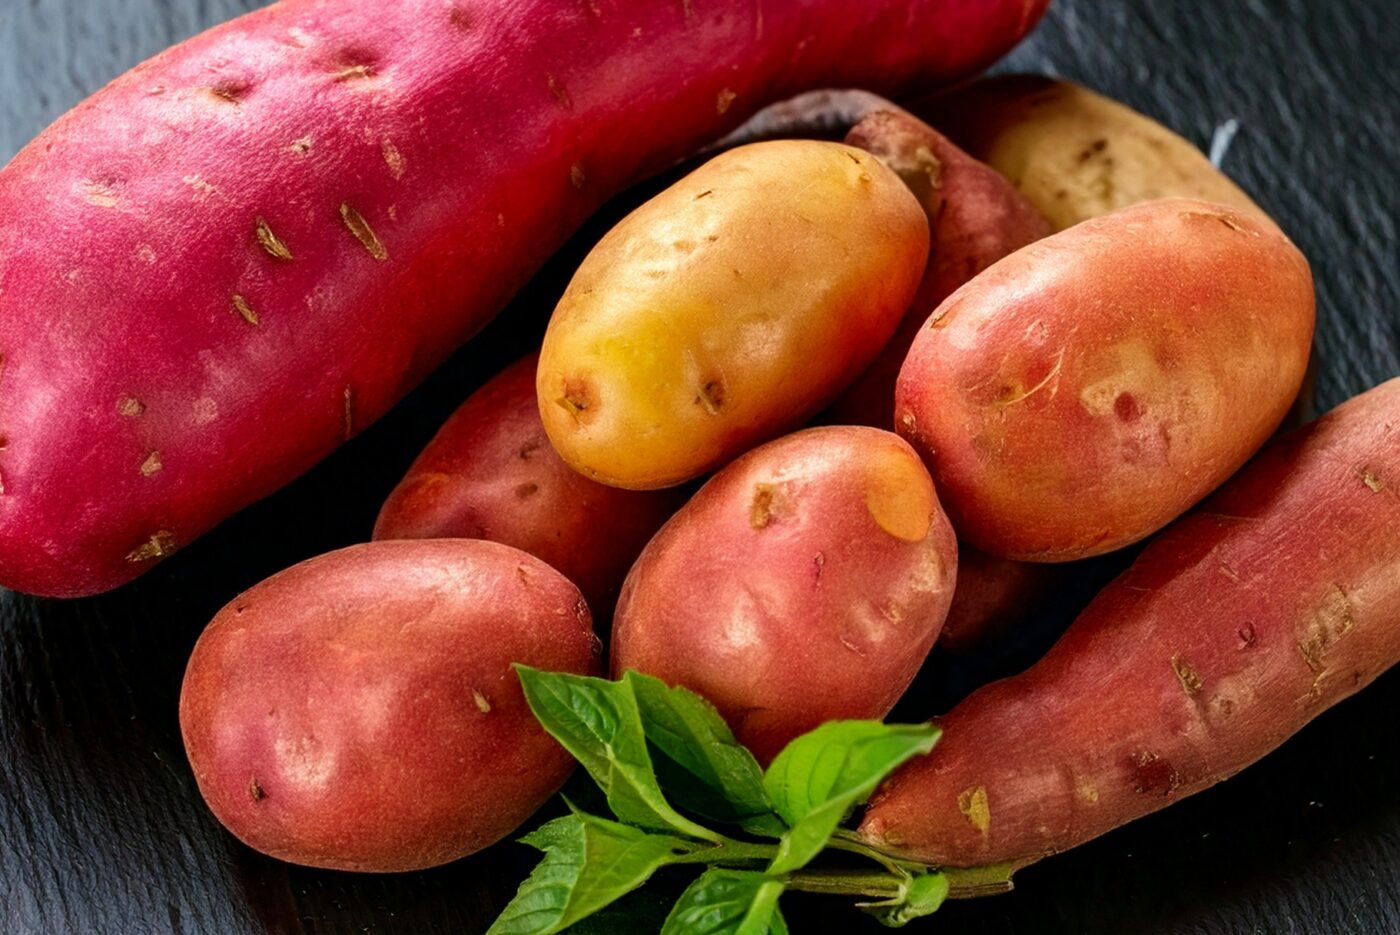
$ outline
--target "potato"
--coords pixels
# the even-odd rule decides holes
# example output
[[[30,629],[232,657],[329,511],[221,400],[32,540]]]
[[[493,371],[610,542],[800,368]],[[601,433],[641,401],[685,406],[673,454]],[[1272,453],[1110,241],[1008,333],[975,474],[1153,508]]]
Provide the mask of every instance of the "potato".
[[[896,333],[865,373],[825,413],[825,421],[889,428],[893,427],[894,387],[905,356],[928,315],[954,290],[1004,256],[1051,233],[1049,223],[997,172],[967,155],[934,129],[901,110],[879,110],[863,118],[847,135],[846,143],[871,152],[896,171],[916,195],[930,224],[931,253],[921,284]]]
[[[941,866],[976,867],[1002,863],[1025,864],[1066,849],[1209,787],[1255,762],[1331,706],[1362,689],[1400,657],[1400,382],[1393,379],[1271,445],[1216,495],[1150,543],[1132,567],[1103,591],[1040,662],[1021,675],[983,687],[941,719],[946,735],[936,751],[896,773],[873,798],[859,833],[871,843]]]
[[[804,423],[861,373],[892,335],[918,285],[928,254],[928,226],[919,203],[895,173],[864,151],[834,143],[790,140],[752,144],[723,153],[634,212],[602,239],[577,272],[549,324],[541,354],[537,388],[544,427],[559,454],[574,468],[609,485],[640,489],[672,486],[713,469],[773,435]]]
[[[1082,224],[1014,253],[966,285],[940,306],[916,340],[898,379],[896,409],[898,429],[926,457],[958,534],[979,549],[1003,558],[1060,562],[1106,552],[1141,539],[1176,517],[1235,472],[1278,426],[1298,392],[1307,363],[1314,318],[1314,291],[1307,261],[1270,221],[1226,207],[1181,199],[1146,203]]]
[[[596,673],[600,650],[579,590],[543,562],[505,545],[468,539],[366,543],[309,560],[256,585],[221,610],[200,638],[189,662],[180,699],[180,721],[187,753],[201,792],[219,820],[248,846],[285,861],[317,867],[363,871],[403,871],[439,865],[478,850],[511,833],[560,787],[571,771],[573,759],[534,721],[511,665],[518,662],[549,670]]]
[[[1006,75],[982,79],[916,107],[917,112],[951,137],[959,146],[1005,175],[1058,230],[1136,203],[1171,197],[1188,197],[1223,204],[1244,212],[1264,212],[1189,141],[1142,114],[1076,84],[1038,76]]]
[[[531,354],[512,365],[471,396],[431,441],[387,500],[375,526],[374,539],[477,538],[501,542],[535,555],[565,575],[582,590],[597,622],[608,621],[622,582],[636,557],[658,529],[684,502],[683,491],[628,491],[599,484],[568,468],[552,449],[541,424],[535,393],[536,355]]]
[[[956,543],[929,476],[914,451],[894,434],[867,427],[834,426],[809,429],[769,443],[745,455],[713,477],[649,544],[625,582],[615,619],[611,652],[615,675],[632,668],[700,692],[718,707],[738,736],[763,761],[770,759],[791,739],[831,719],[883,717],[907,687],[937,636],[951,600],[957,563]]]
[[[1021,624],[1034,614],[1074,566],[1014,561],[989,555],[960,543],[958,571],[952,603],[936,646],[937,653],[952,655],[975,651],[993,643],[1003,634]]]

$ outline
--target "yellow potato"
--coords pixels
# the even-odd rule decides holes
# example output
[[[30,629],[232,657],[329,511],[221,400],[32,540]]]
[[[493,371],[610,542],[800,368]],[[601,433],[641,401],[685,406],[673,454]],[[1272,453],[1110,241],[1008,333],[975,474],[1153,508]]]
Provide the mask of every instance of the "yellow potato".
[[[920,281],[929,250],[928,224],[919,203],[895,173],[865,151],[835,143],[789,140],[746,145],[717,157],[631,214],[602,240],[581,266],[558,305],[544,341],[537,378],[538,403],[546,431],[561,457],[577,470],[613,486],[643,489],[675,485],[719,466],[762,441],[802,424],[857,378],[892,336]]]
[[[1261,214],[1265,213],[1188,140],[1142,114],[1078,85],[1039,76],[1007,75],[984,79],[928,102],[915,110],[971,154],[1006,176],[1059,230],[1137,203],[1171,197],[1189,197]]]

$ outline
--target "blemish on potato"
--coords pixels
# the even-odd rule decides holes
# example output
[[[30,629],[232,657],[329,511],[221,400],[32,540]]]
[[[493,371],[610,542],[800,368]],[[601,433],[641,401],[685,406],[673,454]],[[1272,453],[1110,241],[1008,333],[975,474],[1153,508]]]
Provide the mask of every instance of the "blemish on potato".
[[[156,532],[146,541],[134,549],[125,556],[125,561],[134,564],[141,563],[165,557],[174,553],[178,547],[173,533],[167,530],[161,530]]]
[[[693,200],[700,200],[708,197],[713,194],[714,190],[712,189],[708,189],[696,195]]]
[[[813,558],[812,563],[814,567],[814,572],[813,587],[814,589],[819,585],[823,575],[825,562],[825,558],[824,554],[819,552]]]
[[[534,454],[542,447],[538,443],[530,442],[524,445],[519,449],[518,454],[519,458],[524,461],[529,461]]]
[[[463,6],[454,3],[449,6],[448,20],[451,26],[455,28],[465,30],[471,28],[472,24],[471,16]]]
[[[728,88],[724,88],[718,94],[716,100],[716,111],[717,115],[723,116],[730,108],[737,97],[737,93]]]
[[[1236,232],[1247,234],[1258,238],[1258,232],[1244,226],[1231,216],[1220,212],[1208,211],[1186,211],[1179,214],[1182,220],[1196,220],[1219,223]]]
[[[266,796],[265,791],[255,777],[250,779],[249,788],[249,795],[253,802],[261,802]]]
[[[473,701],[480,712],[484,714],[488,713],[492,710],[492,706],[487,696],[477,689],[472,689]]]
[[[140,400],[132,396],[123,396],[118,398],[116,405],[116,410],[118,414],[124,417],[136,417],[142,415],[146,410],[146,405]]]
[[[204,425],[217,419],[219,415],[218,404],[211,397],[201,397],[192,404],[193,415],[197,424]]]
[[[1368,468],[1364,468],[1360,473],[1362,482],[1374,493],[1379,493],[1385,489],[1385,485],[1381,479]]]
[[[142,244],[137,251],[137,256],[141,261],[153,266],[157,261],[158,257],[153,247],[149,244]]]
[[[1240,575],[1236,571],[1224,558],[1217,558],[1218,567],[1219,571],[1227,577],[1236,582],[1240,582],[1242,580]]]
[[[391,140],[385,138],[381,147],[384,160],[390,171],[391,176],[397,181],[402,179],[405,171],[405,160],[402,154]]]
[[[709,415],[714,416],[718,415],[725,402],[725,389],[723,383],[717,380],[706,381],[695,398],[695,404],[700,405]]]
[[[387,249],[379,239],[373,229],[360,212],[348,203],[342,203],[340,207],[340,214],[344,223],[348,229],[375,260],[386,261],[389,257]]]
[[[580,191],[584,188],[587,179],[585,169],[581,163],[577,162],[570,167],[570,180],[571,184],[575,189]]]
[[[520,485],[515,488],[514,493],[515,497],[519,500],[525,500],[537,494],[540,489],[538,483],[529,482]]]
[[[105,208],[116,208],[121,201],[117,191],[111,184],[90,180],[84,180],[80,185],[80,190],[85,201],[94,206]]]
[[[773,505],[775,497],[775,490],[773,486],[765,483],[755,484],[755,492],[750,504],[749,521],[751,528],[758,530],[766,528],[770,525],[773,519]],[[820,577],[820,562],[817,569]]]
[[[1301,622],[1296,640],[1298,649],[1309,668],[1320,678],[1326,671],[1325,656],[1338,641],[1354,629],[1356,622],[1351,600],[1341,585],[1334,583],[1316,612]]]
[[[333,75],[332,80],[338,83],[342,82],[366,80],[377,75],[373,64],[359,63],[344,66]]]
[[[695,15],[693,5],[693,0],[682,0],[683,16],[688,21],[693,19]]]
[[[255,237],[265,252],[274,258],[285,261],[290,261],[294,259],[293,254],[283,241],[274,233],[266,220],[259,216],[255,222]]]
[[[1170,762],[1147,750],[1132,755],[1129,759],[1133,790],[1139,794],[1169,797],[1181,784],[1181,777]]]
[[[195,201],[200,202],[206,201],[212,195],[220,193],[218,189],[196,173],[185,177],[181,180],[195,191]]]
[[[566,87],[552,74],[547,74],[547,83],[551,96],[563,107],[567,110],[573,110],[573,103],[570,95]]]
[[[232,306],[235,312],[249,324],[256,327],[260,325],[260,319],[257,313],[244,296],[235,293],[232,297]]]
[[[251,83],[241,79],[223,79],[206,89],[208,95],[217,102],[239,106],[246,98],[251,89]]]
[[[1115,399],[1113,408],[1116,416],[1120,421],[1130,423],[1138,421],[1143,413],[1142,406],[1134,395],[1126,391],[1120,393]]]
[[[978,786],[959,793],[957,802],[959,810],[973,827],[984,836],[988,834],[990,826],[990,812],[988,794],[985,786]]]
[[[908,542],[919,542],[928,535],[934,501],[931,481],[921,463],[902,449],[888,448],[870,459],[866,467],[865,486],[865,504],[868,512],[879,528],[896,539]]]
[[[148,455],[141,465],[139,471],[145,477],[150,477],[161,471],[163,467],[160,452],[152,450]]]
[[[1176,655],[1171,658],[1171,666],[1187,696],[1191,697],[1200,693],[1203,687],[1203,681],[1195,669],[1184,659],[1180,655]]]
[[[343,390],[342,435],[346,441],[353,437],[355,427],[354,412],[354,397],[353,388],[348,385]]]
[[[515,570],[516,572],[516,576],[523,586],[529,586],[529,576],[526,568],[522,565],[517,565]]]
[[[313,138],[308,135],[294,141],[289,148],[295,153],[304,156],[310,153],[313,147]]]
[[[1093,783],[1087,780],[1081,780],[1076,787],[1076,795],[1080,801],[1090,804],[1097,804],[1099,800],[1099,790]]]
[[[590,386],[584,379],[575,377],[565,379],[562,398],[556,399],[556,403],[567,411],[580,423],[588,421],[588,415],[593,409],[595,405]]]
[[[1253,647],[1257,642],[1258,637],[1254,624],[1250,622],[1246,622],[1237,632],[1239,643],[1238,648],[1244,649]]]

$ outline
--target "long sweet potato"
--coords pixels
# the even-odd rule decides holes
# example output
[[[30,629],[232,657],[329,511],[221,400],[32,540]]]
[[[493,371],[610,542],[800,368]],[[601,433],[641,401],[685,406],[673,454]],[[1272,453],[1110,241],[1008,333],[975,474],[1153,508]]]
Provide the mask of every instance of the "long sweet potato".
[[[1358,691],[1400,658],[1400,380],[1394,379],[1277,441],[1208,502],[1172,526],[1096,599],[1046,657],[1024,674],[982,688],[941,720],[946,735],[935,754],[897,773],[874,799],[860,831],[871,842],[949,867],[1026,863],[1065,850],[1225,779],[1262,757],[1327,708]]]
[[[0,583],[28,592],[72,596],[100,592],[129,580],[238,509],[284,485],[371,422],[483,323],[579,222],[617,189],[727,131],[764,103],[818,84],[856,84],[887,91],[936,84],[973,72],[1010,47],[1037,19],[1048,0],[447,0],[286,0],[204,34],[133,70],[55,124],[0,173],[0,486]]]

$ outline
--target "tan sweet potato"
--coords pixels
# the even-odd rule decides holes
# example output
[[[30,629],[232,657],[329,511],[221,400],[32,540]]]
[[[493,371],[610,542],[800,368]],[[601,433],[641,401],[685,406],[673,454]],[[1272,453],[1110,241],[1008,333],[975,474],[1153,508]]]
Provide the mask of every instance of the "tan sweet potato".
[[[471,539],[365,543],[310,560],[263,581],[225,606],[201,636],[189,662],[179,703],[185,748],[201,792],[219,820],[247,845],[285,861],[319,867],[363,871],[401,871],[434,866],[479,850],[512,832],[556,791],[572,770],[573,760],[538,724],[525,701],[512,664],[590,674],[599,668],[599,646],[579,590],[541,561],[505,545]]]
[[[1045,658],[1024,674],[982,688],[942,719],[945,736],[935,754],[899,771],[876,795],[860,829],[871,843],[944,866],[1021,865],[1064,850],[1225,779],[1267,754],[1323,711],[1359,690],[1400,658],[1400,380],[1394,379],[1275,442],[1217,494],[1150,544],[1131,568],[1103,591]]]
[[[755,449],[714,476],[650,543],[627,578],[617,610],[611,648],[614,673],[636,669],[700,692],[715,704],[741,740],[763,760],[771,759],[789,740],[833,718],[882,718],[908,686],[937,636],[951,599],[957,561],[956,543],[928,475],[912,449],[894,434],[866,427],[834,426],[804,430]]]

